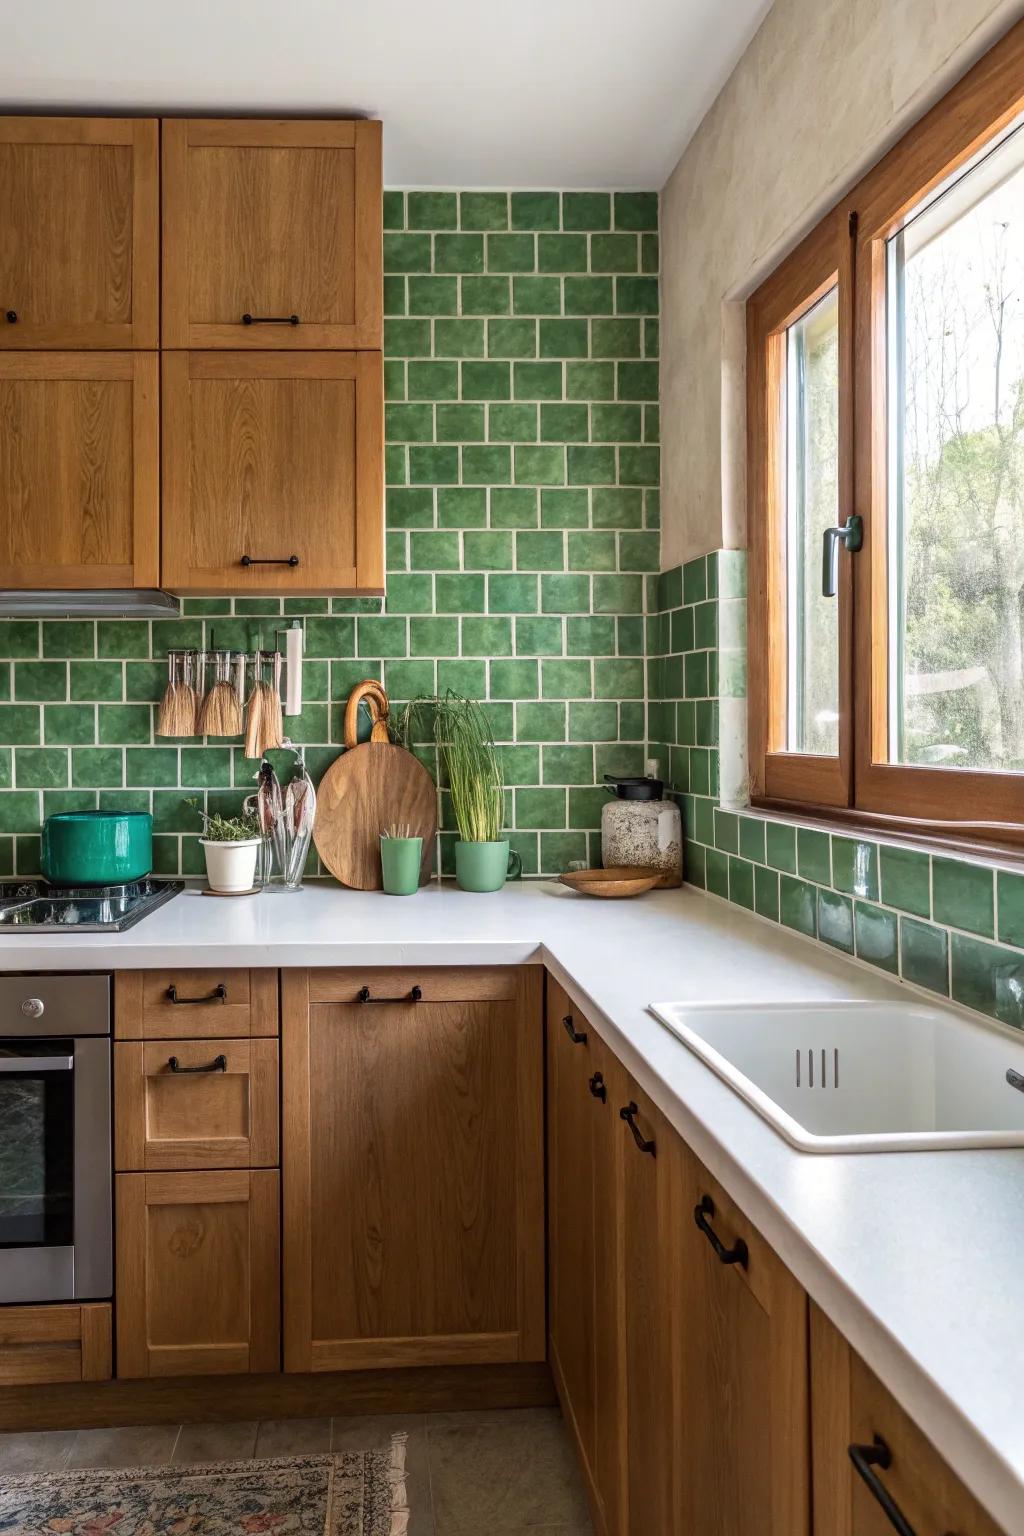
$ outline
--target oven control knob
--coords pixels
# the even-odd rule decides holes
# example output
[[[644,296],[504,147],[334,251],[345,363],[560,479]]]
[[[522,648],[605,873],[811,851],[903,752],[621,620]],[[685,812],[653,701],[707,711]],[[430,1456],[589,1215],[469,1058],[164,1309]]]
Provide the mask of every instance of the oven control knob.
[[[23,1015],[29,1018],[38,1019],[43,1015],[45,1008],[43,1001],[39,998],[35,997],[25,998],[21,1004],[21,1011]]]

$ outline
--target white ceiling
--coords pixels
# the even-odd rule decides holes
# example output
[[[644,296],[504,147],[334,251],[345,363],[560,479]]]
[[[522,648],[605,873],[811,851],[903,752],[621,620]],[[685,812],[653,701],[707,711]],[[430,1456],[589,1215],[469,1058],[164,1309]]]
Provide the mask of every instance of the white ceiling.
[[[358,0],[0,0],[0,109],[239,113],[366,114],[385,121],[385,182],[394,186],[659,188],[765,14],[770,0]]]

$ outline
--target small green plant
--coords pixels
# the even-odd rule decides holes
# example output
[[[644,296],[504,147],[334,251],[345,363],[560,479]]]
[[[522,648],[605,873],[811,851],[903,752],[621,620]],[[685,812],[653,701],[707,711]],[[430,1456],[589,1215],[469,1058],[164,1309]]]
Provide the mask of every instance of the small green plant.
[[[203,810],[197,797],[185,798],[185,803],[193,809],[202,821],[205,836],[209,841],[226,842],[241,841],[260,837],[261,833],[255,817],[244,814],[233,817],[225,817],[218,813],[211,816]]]
[[[433,738],[443,760],[460,837],[465,842],[490,842],[500,840],[504,817],[504,792],[502,766],[486,714],[479,703],[448,690],[443,697],[417,699],[405,707],[400,723],[400,735],[406,747],[414,737],[414,726],[421,713],[430,712],[433,718]]]

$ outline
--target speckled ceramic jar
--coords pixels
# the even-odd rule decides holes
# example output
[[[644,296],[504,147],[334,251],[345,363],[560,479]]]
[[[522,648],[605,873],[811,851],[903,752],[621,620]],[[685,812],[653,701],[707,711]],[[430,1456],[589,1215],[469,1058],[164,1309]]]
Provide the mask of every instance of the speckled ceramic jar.
[[[676,887],[682,884],[683,871],[681,815],[678,805],[668,800],[631,800],[615,798],[610,800],[602,809],[602,861],[604,866],[627,865],[662,870],[658,887]]]

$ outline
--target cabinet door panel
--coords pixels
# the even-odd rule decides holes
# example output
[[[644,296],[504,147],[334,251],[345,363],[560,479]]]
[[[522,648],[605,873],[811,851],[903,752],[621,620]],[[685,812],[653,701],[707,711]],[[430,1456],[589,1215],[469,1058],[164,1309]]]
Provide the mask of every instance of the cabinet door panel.
[[[158,584],[159,489],[157,363],[155,354],[99,352],[60,353],[0,352],[0,586],[15,588],[62,587],[76,588],[154,586]]]
[[[960,1536],[1001,1536],[1000,1530],[946,1464],[937,1451],[819,1309],[811,1305],[811,1383],[814,1472],[814,1536],[892,1536],[892,1522],[852,1465],[848,1449],[851,1444],[869,1446],[880,1436],[890,1452],[890,1465],[874,1469],[879,1483],[894,1501],[913,1530],[923,1533],[954,1531]]]
[[[673,1227],[672,1193],[676,1162],[682,1154],[682,1144],[628,1074],[615,1062],[611,1068],[612,1098],[619,1142],[622,1288],[627,1529],[631,1536],[646,1536],[654,1530],[672,1536],[674,1532],[720,1531],[715,1523],[676,1526],[673,1502],[678,1449],[673,1440],[673,1406],[678,1365],[673,1352],[675,1332],[675,1251],[678,1240]],[[631,1123],[621,1118],[624,1108],[632,1113]]]
[[[538,978],[528,967],[517,1000],[373,1005],[309,1001],[309,973],[285,971],[282,1038],[285,1196],[285,1323],[287,1368],[296,1370],[531,1360],[544,1357],[542,1051]]]
[[[163,583],[174,591],[291,592],[382,590],[383,581],[382,514],[382,365],[379,353],[164,353],[163,516]]]
[[[152,119],[3,117],[0,126],[0,348],[155,348],[158,343],[157,284],[158,262],[158,124]]]
[[[807,1368],[807,1300],[804,1292],[772,1250],[692,1154],[686,1151],[681,1161],[677,1220],[679,1267],[677,1448],[677,1519],[680,1532],[714,1531],[717,1536],[807,1536],[810,1513]],[[746,1262],[725,1263],[695,1219],[696,1210],[708,1201],[701,1213],[728,1255],[745,1244]]]
[[[3,1306],[0,1310],[0,1387],[109,1380],[111,1375],[111,1306],[107,1303],[80,1305]]]
[[[178,348],[319,348],[376,349],[382,345],[381,132],[377,122],[174,120],[163,124],[163,268],[164,346]]]
[[[117,1375],[127,1377],[265,1372],[280,1369],[279,1279],[280,1267],[279,1175],[276,1170],[170,1173],[119,1173],[116,1177],[117,1245]]]

